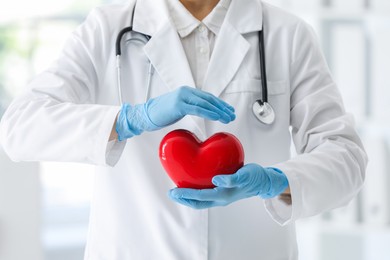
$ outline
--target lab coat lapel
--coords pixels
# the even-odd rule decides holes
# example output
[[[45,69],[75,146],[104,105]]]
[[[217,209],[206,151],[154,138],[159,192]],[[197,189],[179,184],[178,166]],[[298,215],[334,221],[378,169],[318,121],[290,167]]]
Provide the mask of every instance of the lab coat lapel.
[[[232,0],[231,5],[226,16],[216,41],[215,46],[210,62],[203,86],[203,90],[207,91],[217,96],[219,96],[231,81],[242,63],[250,48],[249,42],[244,38],[243,34],[255,31],[258,31],[262,29],[262,7],[260,1],[254,0]]]
[[[173,24],[167,21],[166,24],[155,33],[144,49],[146,55],[158,73],[158,74],[166,84],[170,91],[182,86],[186,86],[195,87],[195,85],[191,71],[182,45],[178,34]]]
[[[146,54],[161,78],[166,84],[170,91],[183,86],[195,87],[195,85],[191,71],[182,45],[177,32],[173,25],[170,23],[166,23],[166,25],[156,32],[144,49]],[[190,117],[196,126],[198,131],[197,135],[201,134],[200,138],[206,138],[205,131],[205,126],[204,119],[197,117]]]
[[[228,23],[225,23],[221,30],[216,42],[214,50],[210,62],[203,86],[203,90],[211,93],[216,96],[219,96],[224,89],[230,82],[237,71],[249,49],[249,44],[235,28]]]
[[[148,58],[157,72],[168,88],[167,90],[173,90],[181,86],[186,86],[195,87],[194,81],[192,75],[183,47],[176,29],[169,17],[169,12],[166,5],[165,0],[145,0],[141,1],[138,1],[134,16],[134,23],[133,28],[135,31],[149,35],[151,38],[144,48],[145,54]]]
[[[183,86],[195,87],[194,80],[183,47],[176,29],[169,17],[169,13],[164,0],[143,0],[138,3],[135,11],[134,24],[134,30],[151,36],[151,38],[144,48],[145,55],[147,56],[159,76],[165,84],[167,92]],[[206,138],[205,131],[205,126],[204,119],[197,117],[191,117],[191,121],[195,123],[197,135],[201,138]]]
[[[144,48],[145,54],[148,58],[168,88],[167,90],[173,90],[181,86],[187,86],[194,87],[195,85],[189,65],[182,45],[178,34],[175,27],[170,19],[168,8],[164,0],[144,0],[142,1],[138,1],[134,16],[134,30],[151,36],[151,38]]]

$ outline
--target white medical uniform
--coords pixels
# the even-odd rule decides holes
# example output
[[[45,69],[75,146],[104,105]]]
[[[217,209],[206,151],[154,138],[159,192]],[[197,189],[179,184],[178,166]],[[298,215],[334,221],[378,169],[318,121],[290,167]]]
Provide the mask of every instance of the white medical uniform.
[[[313,32],[306,23],[294,16],[259,0],[231,0],[222,23],[216,34],[204,76],[193,76],[180,32],[168,6],[163,0],[138,0],[133,27],[135,31],[152,36],[148,43],[139,33],[126,34],[122,42],[122,83],[124,100],[132,104],[144,103],[146,98],[156,97],[182,86],[198,87],[219,97],[235,107],[237,119],[228,125],[189,116],[171,126],[158,131],[147,132],[123,142],[116,142],[109,148],[108,141],[115,118],[120,109],[116,79],[115,39],[120,29],[130,25],[134,1],[124,5],[110,5],[94,9],[86,20],[71,36],[58,60],[47,70],[33,80],[27,93],[17,98],[9,107],[1,122],[1,142],[11,159],[82,162],[97,165],[95,187],[85,259],[93,260],[162,259],[173,260],[236,259],[298,260],[294,221],[300,218],[311,216],[346,204],[358,193],[364,180],[367,158],[350,115],[346,114],[339,92],[330,74]],[[288,178],[292,196],[292,205],[286,205],[277,198],[266,200],[256,197],[239,201],[225,207],[197,210],[180,205],[169,200],[167,193],[174,185],[162,168],[158,156],[159,142],[167,132],[178,128],[189,129],[202,140],[217,132],[230,132],[239,138],[245,150],[245,162],[281,168]],[[262,28],[264,22],[269,101],[276,111],[276,121],[271,126],[260,123],[251,112],[252,105],[261,95],[258,31]],[[150,91],[146,90],[150,61],[153,66]],[[291,158],[290,152],[292,139],[299,155]],[[138,37],[140,41],[129,41]]]

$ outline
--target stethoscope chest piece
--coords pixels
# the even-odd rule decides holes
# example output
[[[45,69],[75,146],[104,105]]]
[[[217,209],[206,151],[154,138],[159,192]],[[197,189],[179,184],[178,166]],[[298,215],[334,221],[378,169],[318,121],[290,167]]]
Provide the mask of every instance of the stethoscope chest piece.
[[[253,107],[252,109],[255,116],[259,121],[267,125],[270,125],[274,122],[275,118],[275,113],[271,105],[267,102],[260,102],[258,99],[255,103],[254,101]]]

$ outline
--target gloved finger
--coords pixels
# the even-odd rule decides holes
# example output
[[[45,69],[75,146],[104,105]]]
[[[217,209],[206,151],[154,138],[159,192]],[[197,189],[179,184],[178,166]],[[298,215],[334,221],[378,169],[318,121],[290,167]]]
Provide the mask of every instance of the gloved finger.
[[[226,191],[226,189],[220,189],[216,188],[212,189],[199,189],[201,190],[193,189],[188,189],[179,188],[171,190],[170,195],[172,197],[174,197],[180,199],[187,199],[199,201],[225,201],[227,196],[229,195]]]
[[[239,185],[238,180],[239,182],[239,178],[236,173],[235,174],[227,175],[218,175],[213,177],[212,182],[215,186],[219,187],[228,188],[234,188],[238,186]]]
[[[215,96],[210,93],[196,89],[191,89],[192,93],[197,96],[201,98],[206,100],[214,105],[219,108],[227,112],[233,112],[235,111],[234,107],[233,107],[226,102],[219,98]]]
[[[174,201],[182,205],[195,209],[206,209],[211,207],[215,207],[216,206],[214,202],[206,201],[199,201],[187,199],[171,199]]]
[[[187,189],[173,189],[169,191],[168,195],[170,199],[176,202],[189,207],[196,209],[201,209],[208,208],[216,205],[215,204],[215,203],[211,201],[202,201],[191,199],[186,198],[188,193],[189,194],[197,192],[195,191],[197,190]]]
[[[213,177],[212,182],[215,186],[219,187],[228,188],[233,188],[242,186],[248,183],[248,175],[247,168],[248,167],[244,166],[235,173],[234,174],[224,175],[218,175]]]
[[[260,166],[253,164],[247,164],[240,168],[237,172],[233,174],[221,175],[217,175],[213,177],[212,181],[215,186],[225,188],[229,188],[242,187],[252,182],[261,177],[258,172],[258,167],[261,167]]]
[[[184,110],[185,108],[185,113],[189,115],[193,115],[201,117],[207,119],[215,121],[218,120],[221,122],[226,124],[232,121],[233,119],[227,116],[226,115],[222,116],[214,111],[211,111],[198,106],[186,104]]]
[[[229,110],[228,111],[228,112],[219,108],[213,104],[204,99],[200,98],[196,96],[192,96],[191,98],[187,98],[185,101],[186,104],[191,105],[205,109],[215,113],[220,114],[219,115],[223,121],[229,122],[235,119],[235,114]],[[184,109],[188,108],[188,106],[184,106]]]
[[[236,115],[231,111],[228,108],[220,106],[214,102],[210,102],[210,100],[204,99],[195,95],[190,96],[192,97],[188,97],[183,101],[187,104],[190,105],[194,105],[194,106],[203,108],[219,114],[221,118],[222,118],[226,121],[231,121],[235,119]]]

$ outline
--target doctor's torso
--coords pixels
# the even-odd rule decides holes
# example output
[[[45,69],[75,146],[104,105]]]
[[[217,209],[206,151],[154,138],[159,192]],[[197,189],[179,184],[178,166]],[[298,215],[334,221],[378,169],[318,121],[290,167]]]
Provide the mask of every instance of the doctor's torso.
[[[14,99],[0,121],[0,143],[13,161],[56,161],[89,163],[97,166],[85,259],[90,260],[166,259],[170,260],[241,259],[298,260],[294,221],[345,205],[357,195],[364,182],[367,157],[355,127],[353,117],[345,111],[340,93],[331,75],[314,32],[310,26],[300,19],[259,0],[231,0],[213,40],[208,39],[212,52],[204,67],[194,70],[196,54],[185,44],[166,1],[178,4],[173,0],[137,0],[137,7],[133,13],[135,1],[131,0],[127,5],[108,5],[94,9],[83,24],[72,33],[58,59],[46,70],[33,79],[25,93]],[[169,199],[167,192],[175,186],[160,164],[158,152],[160,140],[173,129],[187,129],[203,140],[218,132],[230,132],[241,141],[245,154],[245,163],[255,163],[265,167],[272,166],[282,171],[288,180],[292,203],[287,205],[278,197],[263,200],[259,196],[241,200],[224,207],[196,210],[178,204]],[[109,139],[121,107],[117,76],[116,41],[119,31],[132,24],[134,32],[125,34],[122,40],[121,79],[122,99],[131,105],[139,104],[184,86],[199,88],[224,100],[235,108],[236,119],[228,125],[188,116],[168,127],[136,136],[121,142]],[[251,110],[254,102],[262,98],[260,66],[259,49],[259,30],[264,30],[265,61],[267,70],[268,100],[275,110],[275,121],[270,126],[259,122]],[[290,148],[292,141],[298,155],[290,158]],[[148,41],[143,35],[151,36]]]
[[[158,158],[158,147],[163,135],[174,129],[188,129],[204,140],[216,132],[225,131],[236,135],[242,143],[245,151],[245,163],[257,163],[268,166],[289,158],[290,147],[289,116],[290,103],[288,42],[280,42],[280,36],[288,37],[288,28],[283,28],[283,15],[276,9],[264,6],[266,33],[269,102],[273,105],[276,113],[276,122],[270,126],[260,123],[251,112],[253,103],[261,97],[260,65],[258,49],[258,31],[261,27],[261,4],[256,1],[241,2],[233,0],[230,9],[242,5],[242,10],[229,11],[218,35],[202,89],[216,95],[235,107],[237,119],[228,125],[188,116],[170,127],[129,139],[117,165],[113,168],[100,167],[97,171],[86,259],[283,259],[296,259],[295,229],[293,225],[282,227],[275,223],[267,213],[260,198],[254,198],[225,207],[198,211],[175,204],[168,199],[167,193],[174,185],[163,170]],[[148,11],[152,14],[163,8],[163,1],[138,1],[134,21],[134,30],[154,33],[147,44],[142,35],[134,33],[124,36],[122,43],[122,90],[123,100],[131,104],[145,103],[145,98],[153,98],[182,86],[196,87],[178,34],[171,21],[162,19],[143,24],[144,20],[152,19],[151,16],[141,16]],[[126,9],[122,5],[97,9],[97,17],[107,30],[98,36],[103,55],[97,58],[99,83],[95,102],[109,105],[118,104],[118,94],[115,83],[116,79],[114,47],[114,39],[120,29],[129,25],[132,5]],[[251,25],[240,24],[240,14],[249,10],[257,17]],[[150,61],[153,66],[150,82],[150,89],[146,90]],[[132,37],[139,37],[141,41],[131,41]]]

